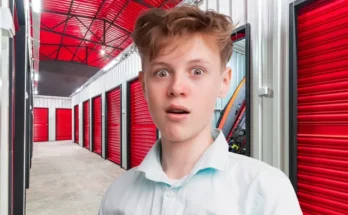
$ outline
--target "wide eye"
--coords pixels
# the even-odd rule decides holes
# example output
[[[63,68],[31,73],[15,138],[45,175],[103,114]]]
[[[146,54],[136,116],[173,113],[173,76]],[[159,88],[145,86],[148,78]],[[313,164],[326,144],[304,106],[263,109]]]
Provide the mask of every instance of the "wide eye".
[[[163,69],[163,70],[158,71],[156,74],[157,76],[161,77],[165,77],[169,75],[168,71]]]
[[[200,68],[195,68],[191,71],[194,73],[192,74],[196,76],[197,74],[198,76],[203,74],[205,72]]]

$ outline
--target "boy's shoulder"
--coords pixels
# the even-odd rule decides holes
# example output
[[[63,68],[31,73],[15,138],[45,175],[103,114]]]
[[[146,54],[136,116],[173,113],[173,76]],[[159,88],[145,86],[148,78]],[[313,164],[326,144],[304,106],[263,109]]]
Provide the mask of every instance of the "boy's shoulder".
[[[290,180],[286,174],[283,171],[260,160],[242,155],[231,153],[228,157],[227,168],[227,172],[231,180],[235,180],[235,182],[245,189],[257,193],[265,199],[274,199],[274,197],[279,197],[279,198],[283,195],[290,197],[294,200],[296,199],[296,195]]]
[[[233,153],[229,153],[228,160],[226,168],[228,173],[249,182],[254,180],[261,179],[264,177],[268,177],[270,179],[274,180],[281,179],[288,180],[288,178],[283,171],[269,164],[255,158]]]
[[[250,176],[254,176],[261,173],[262,172],[266,172],[270,173],[272,172],[276,174],[282,174],[283,172],[271,165],[255,158],[242,155],[234,153],[229,153],[227,165],[227,168],[231,170],[231,169],[236,171],[240,173],[244,172],[246,174],[250,174]]]
[[[112,183],[107,190],[108,191],[117,190],[118,192],[123,189],[127,189],[128,186],[132,186],[133,182],[134,183],[141,173],[142,172],[136,171],[138,167],[134,167],[124,172],[115,179]],[[113,193],[112,191],[111,193]]]
[[[137,167],[135,167],[131,169],[127,171],[126,171],[116,178],[106,190],[106,191],[103,195],[100,206],[99,213],[100,214],[110,214],[115,210],[121,205],[126,203],[127,198],[126,195],[130,193],[130,189],[134,189],[136,184],[138,184],[136,182],[139,177],[141,173],[142,172],[136,171]]]
[[[235,180],[233,184],[237,184],[241,191],[246,192],[249,197],[253,196],[255,203],[260,206],[259,210],[264,214],[295,214],[297,215],[302,214],[300,206],[294,189],[289,178],[284,172],[277,168],[257,159],[237,154],[231,153],[228,157],[227,167],[226,167],[229,180]]]

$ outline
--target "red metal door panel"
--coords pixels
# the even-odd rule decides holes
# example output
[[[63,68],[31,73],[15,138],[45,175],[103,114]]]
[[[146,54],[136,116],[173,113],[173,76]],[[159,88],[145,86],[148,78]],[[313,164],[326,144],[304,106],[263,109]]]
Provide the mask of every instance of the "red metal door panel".
[[[153,121],[148,110],[148,106],[143,94],[139,80],[136,80],[130,84],[130,159],[130,168],[137,166],[141,163],[146,155],[157,139],[157,130],[156,126]]]
[[[61,109],[57,108],[56,111],[56,140],[71,140],[72,138],[72,113],[71,109]]]
[[[33,122],[34,126],[34,132],[33,130],[34,135],[33,136],[34,142],[42,142],[47,141],[49,140],[48,131],[48,126],[49,122],[48,119],[48,115],[49,111],[48,108],[34,108],[34,118]]]
[[[121,92],[120,88],[116,88],[108,93],[107,96],[107,133],[106,138],[107,144],[107,158],[117,164],[121,165]]]
[[[88,149],[90,149],[90,107],[89,109],[90,104],[89,101],[87,101],[83,103],[83,146]]]
[[[75,137],[75,141],[73,142],[78,143],[79,143],[79,107],[77,104],[74,108],[74,127]]]
[[[100,96],[93,99],[93,136],[92,134],[93,142],[93,149],[97,154],[101,154],[102,150],[101,148],[102,146],[102,116],[101,107],[102,105],[101,100],[101,96]]]
[[[347,40],[348,24],[348,0],[334,1],[324,1],[320,0],[313,3],[300,10],[298,18],[298,89],[298,102],[297,167],[297,176],[298,196],[304,214],[324,214],[328,215],[339,214],[346,214],[348,210],[348,105],[348,79],[347,72],[348,61],[347,56],[348,44]]]

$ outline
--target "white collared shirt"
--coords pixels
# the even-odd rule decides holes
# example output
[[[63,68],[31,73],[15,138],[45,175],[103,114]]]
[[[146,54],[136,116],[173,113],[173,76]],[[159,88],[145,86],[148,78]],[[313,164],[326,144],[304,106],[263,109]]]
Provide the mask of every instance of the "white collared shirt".
[[[258,160],[249,157],[228,152],[228,145],[225,138],[220,130],[215,129],[211,132],[215,141],[206,151],[195,166],[189,175],[173,184],[171,182],[163,171],[160,160],[160,141],[157,141],[139,166],[128,171],[118,178],[109,188],[102,199],[99,215],[207,215],[298,215],[302,214],[299,203],[293,188],[287,176],[280,170]]]

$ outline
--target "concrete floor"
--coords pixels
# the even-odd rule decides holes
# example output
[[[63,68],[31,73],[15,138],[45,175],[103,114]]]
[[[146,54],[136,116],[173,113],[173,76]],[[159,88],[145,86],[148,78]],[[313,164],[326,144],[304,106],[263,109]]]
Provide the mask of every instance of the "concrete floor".
[[[32,163],[32,167],[30,173],[30,187],[27,191],[26,196],[26,215],[97,215],[101,199],[105,191],[112,182],[121,174],[125,171],[116,164],[102,158],[98,155],[69,141],[62,141],[60,142],[50,142],[34,143],[34,149]]]

